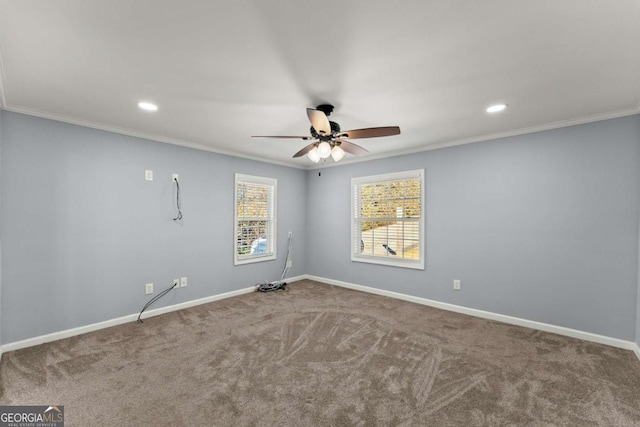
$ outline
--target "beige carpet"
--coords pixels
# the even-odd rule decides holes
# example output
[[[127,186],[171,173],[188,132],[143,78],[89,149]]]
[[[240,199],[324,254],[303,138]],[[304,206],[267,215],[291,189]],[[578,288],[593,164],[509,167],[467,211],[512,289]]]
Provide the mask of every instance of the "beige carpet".
[[[66,426],[543,426],[640,426],[640,363],[632,352],[597,344],[457,314],[415,304],[306,281],[290,284],[287,291],[248,294],[148,319],[143,325],[132,323],[3,355],[0,370],[0,404],[65,405]]]

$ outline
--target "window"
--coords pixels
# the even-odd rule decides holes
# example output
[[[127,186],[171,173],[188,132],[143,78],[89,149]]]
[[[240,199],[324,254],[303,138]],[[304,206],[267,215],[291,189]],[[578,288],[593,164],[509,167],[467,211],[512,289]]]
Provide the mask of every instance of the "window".
[[[239,174],[235,174],[235,212],[234,216],[236,233],[234,248],[234,261],[235,265],[276,259],[276,194],[277,180],[275,179]]]
[[[364,177],[352,178],[352,261],[364,262],[419,269],[424,269],[424,216],[423,211],[424,189],[424,169],[397,173]]]

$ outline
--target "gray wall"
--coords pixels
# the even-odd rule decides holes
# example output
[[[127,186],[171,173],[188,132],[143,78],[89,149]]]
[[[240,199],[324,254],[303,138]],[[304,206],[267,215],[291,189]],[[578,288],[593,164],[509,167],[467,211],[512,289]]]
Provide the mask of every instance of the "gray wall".
[[[638,278],[638,223],[640,203],[640,115],[405,156],[324,169],[320,178],[317,170],[308,172],[309,255],[308,270],[310,274],[576,329],[631,341],[635,340]],[[426,269],[422,271],[350,262],[350,177],[424,168],[426,173]],[[461,279],[461,291],[452,291],[452,279]]]
[[[287,232],[292,230],[296,242],[305,242],[306,205],[299,202],[306,197],[306,171],[184,148],[4,111],[2,117],[2,198],[0,232],[2,239],[2,342],[7,343],[136,313],[151,298],[144,294],[144,283],[154,282],[156,294],[170,285],[173,278],[187,276],[189,284],[158,301],[152,308],[165,306],[244,288],[264,280],[274,280],[280,276],[286,254]],[[278,260],[239,266],[233,266],[233,200],[234,172],[278,178]],[[177,225],[171,220],[175,215],[175,188],[170,179],[173,172],[180,174],[184,225]],[[306,273],[304,244],[296,244],[291,276]],[[153,169],[154,182],[144,181],[144,169]]]
[[[2,145],[3,137],[3,129],[2,120],[4,112],[0,108],[0,225],[2,222],[2,215],[1,217],[2,209],[2,159],[3,143]],[[0,359],[2,355],[2,322],[2,231],[0,226]]]
[[[639,247],[640,191],[640,116],[636,116],[382,160],[323,169],[304,171],[183,148],[3,111],[0,116],[0,218],[1,258],[0,342],[7,343],[135,313],[150,299],[143,292],[145,282],[155,282],[156,294],[175,277],[189,276],[189,286],[172,293],[153,307],[161,307],[238,289],[280,276],[285,253],[287,231],[294,231],[294,266],[290,275],[311,274],[572,328],[640,343]],[[350,177],[417,169],[426,169],[426,270],[420,271],[351,262],[349,255]],[[278,177],[278,261],[233,267],[232,259],[233,237],[233,172]],[[184,225],[174,225],[174,189],[170,181],[171,172],[181,173]],[[144,182],[143,169],[154,169],[155,181]],[[452,291],[452,279],[462,280],[462,292]]]
[[[638,239],[639,245],[638,269],[638,280],[637,297],[636,320],[636,343],[640,351],[640,234]],[[639,161],[640,164],[640,158]]]

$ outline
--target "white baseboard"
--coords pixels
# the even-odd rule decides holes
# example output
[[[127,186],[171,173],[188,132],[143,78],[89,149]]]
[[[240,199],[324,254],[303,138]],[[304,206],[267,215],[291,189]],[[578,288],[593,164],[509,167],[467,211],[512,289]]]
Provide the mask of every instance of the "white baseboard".
[[[640,360],[640,349],[635,342],[623,340],[550,324],[504,315],[456,305],[404,294],[345,282],[309,275],[305,278],[323,283],[360,291],[393,298],[455,312],[514,325],[521,326],[533,329],[557,334],[634,351]]]
[[[2,352],[7,352],[21,349],[75,336],[126,323],[137,321],[138,314],[131,314],[125,316],[105,321],[66,330],[40,336],[2,345]],[[151,317],[215,301],[256,291],[254,286],[247,288],[190,301],[150,310],[144,312],[143,319],[147,319]]]
[[[599,343],[633,351],[640,361],[640,348],[636,343],[563,327],[489,312],[390,291],[309,275],[302,275],[285,279],[289,284],[300,280],[307,279],[323,283],[420,304],[473,316],[557,334]],[[132,314],[118,318],[23,340],[17,342],[0,345],[0,362],[3,353],[58,340],[134,321],[137,319],[138,314]],[[171,312],[256,291],[254,286],[238,290],[151,310],[145,312],[144,319]]]
[[[131,314],[122,317],[66,330],[31,338],[16,342],[5,344],[0,347],[0,358],[2,353],[21,349],[74,336],[130,322],[137,321],[138,314]],[[172,305],[151,310],[145,312],[143,318],[144,319],[179,310],[199,305],[256,291],[256,287],[252,286],[238,290]],[[303,275],[298,277],[288,278],[287,281],[292,282],[305,278]]]

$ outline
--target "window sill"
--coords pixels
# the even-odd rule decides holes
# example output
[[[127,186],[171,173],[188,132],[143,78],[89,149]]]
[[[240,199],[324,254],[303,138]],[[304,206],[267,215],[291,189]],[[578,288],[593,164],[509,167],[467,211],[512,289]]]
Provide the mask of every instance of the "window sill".
[[[237,258],[234,259],[234,265],[241,265],[254,263],[266,261],[276,260],[276,254],[274,253],[272,254],[256,255],[247,257],[243,257],[239,259]]]
[[[352,262],[360,262],[374,264],[397,267],[404,268],[425,270],[424,263],[418,260],[412,261],[414,260],[387,259],[381,257],[377,257],[355,256],[350,257]]]

